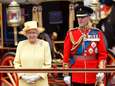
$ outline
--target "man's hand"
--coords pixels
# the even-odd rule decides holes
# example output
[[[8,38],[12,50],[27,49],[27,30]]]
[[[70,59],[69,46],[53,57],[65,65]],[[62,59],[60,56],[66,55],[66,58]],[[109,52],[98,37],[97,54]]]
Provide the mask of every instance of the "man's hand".
[[[101,69],[106,68],[106,62],[107,61],[103,60],[99,62],[99,66],[97,66]]]
[[[71,77],[69,76],[65,76],[64,78],[64,82],[68,85],[72,84],[71,83]]]
[[[64,63],[63,66],[64,69],[68,69],[69,67],[68,63]],[[69,73],[67,72],[62,73],[65,75],[63,76],[69,76]]]
[[[98,82],[102,82],[104,78],[104,73],[98,73],[96,76],[97,83]]]

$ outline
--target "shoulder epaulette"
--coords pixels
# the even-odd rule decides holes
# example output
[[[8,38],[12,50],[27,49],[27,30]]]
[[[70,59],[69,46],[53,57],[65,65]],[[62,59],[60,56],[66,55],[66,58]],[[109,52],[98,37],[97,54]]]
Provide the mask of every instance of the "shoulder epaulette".
[[[76,41],[75,41],[72,31],[79,29],[77,28],[73,28],[73,29],[69,31],[70,39],[70,40],[73,45],[72,50],[71,48],[72,52],[76,47],[77,46],[80,44],[83,38],[83,35],[81,35],[81,36],[76,43]]]
[[[78,29],[78,27],[74,27],[76,28],[70,28],[69,31],[72,31]]]
[[[98,31],[102,31],[101,30],[95,27],[93,27],[92,30]]]
[[[98,32],[102,31],[97,28],[94,27],[90,29],[92,30],[88,33],[91,35],[95,35],[99,33]]]

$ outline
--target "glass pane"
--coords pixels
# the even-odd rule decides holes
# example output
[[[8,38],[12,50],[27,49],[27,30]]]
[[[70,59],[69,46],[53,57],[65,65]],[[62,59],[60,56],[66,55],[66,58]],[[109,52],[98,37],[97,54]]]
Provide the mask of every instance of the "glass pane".
[[[2,29],[3,29],[2,26],[2,4],[0,2],[0,46],[1,48],[3,44],[3,40],[2,37],[3,39],[2,34],[3,36]]]

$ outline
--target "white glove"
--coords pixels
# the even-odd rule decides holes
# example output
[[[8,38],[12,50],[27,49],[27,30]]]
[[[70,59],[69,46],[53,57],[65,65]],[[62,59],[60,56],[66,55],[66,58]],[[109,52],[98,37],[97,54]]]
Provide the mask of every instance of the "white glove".
[[[98,73],[97,75],[96,73],[96,78],[98,82],[102,81],[104,78],[104,73]]]
[[[65,76],[64,78],[64,82],[68,85],[72,84],[71,83],[71,77],[69,76]]]
[[[24,76],[21,76],[23,80],[27,81],[28,79],[29,81],[30,77],[26,75],[22,75]]]
[[[27,83],[32,84],[34,83],[42,77],[35,75],[33,75],[31,76],[23,75],[22,77],[23,81],[24,79]]]
[[[31,78],[29,80],[33,82],[34,82],[40,79],[41,77],[37,75],[33,75],[29,77]]]

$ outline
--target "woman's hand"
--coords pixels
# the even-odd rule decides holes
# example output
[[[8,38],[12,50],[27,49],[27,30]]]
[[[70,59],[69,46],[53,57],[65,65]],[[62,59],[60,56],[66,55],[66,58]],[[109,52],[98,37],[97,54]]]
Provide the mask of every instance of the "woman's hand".
[[[31,82],[35,82],[40,79],[41,79],[41,77],[36,75],[32,75],[32,77],[31,75],[29,81]]]
[[[30,84],[34,84],[37,80],[41,79],[41,77],[36,75],[30,75],[32,76],[24,75],[22,77],[23,80]]]
[[[31,78],[27,75],[22,75],[21,78],[22,80],[27,81]]]

